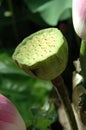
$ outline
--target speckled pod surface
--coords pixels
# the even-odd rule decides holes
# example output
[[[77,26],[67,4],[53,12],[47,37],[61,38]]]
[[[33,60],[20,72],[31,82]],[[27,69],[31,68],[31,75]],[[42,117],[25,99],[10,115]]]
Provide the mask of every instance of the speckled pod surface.
[[[44,29],[34,33],[26,38],[19,44],[15,50],[14,54],[13,55],[13,59],[18,66],[30,75],[34,77],[36,77],[40,79],[46,80],[50,80],[55,78],[63,72],[67,64],[68,54],[68,49],[67,42],[62,33],[56,28],[47,28],[49,29]]]

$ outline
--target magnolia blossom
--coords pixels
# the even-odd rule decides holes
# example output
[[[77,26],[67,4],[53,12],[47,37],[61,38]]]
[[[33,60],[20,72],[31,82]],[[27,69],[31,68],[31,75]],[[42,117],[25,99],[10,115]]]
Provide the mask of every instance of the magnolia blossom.
[[[83,39],[84,40],[86,40],[86,0],[73,0],[73,5],[72,9],[73,17],[73,22],[74,28],[79,37]]]
[[[22,118],[16,108],[11,102],[12,101],[9,101],[6,97],[1,94],[0,95],[0,130],[26,130],[25,124]]]

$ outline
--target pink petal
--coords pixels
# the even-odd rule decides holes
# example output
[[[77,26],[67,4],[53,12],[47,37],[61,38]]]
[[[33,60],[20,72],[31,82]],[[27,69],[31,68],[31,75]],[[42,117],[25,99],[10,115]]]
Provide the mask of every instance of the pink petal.
[[[19,130],[19,128],[15,125],[7,123],[9,122],[4,122],[0,121],[0,130]]]
[[[80,37],[81,38],[85,40],[86,40],[86,0],[73,0],[73,5],[72,9],[73,15],[73,22],[74,28],[76,32]]]
[[[12,101],[9,101],[6,97],[1,94],[0,95],[0,129],[3,130],[5,129],[5,125],[9,125],[7,126],[12,127],[13,125],[14,128],[10,130],[13,130],[15,127],[15,130],[18,128],[18,130],[26,130],[25,124],[22,118],[16,108],[11,102]]]
[[[75,9],[76,11],[80,17],[81,17],[86,20],[86,0],[73,0],[74,11]]]

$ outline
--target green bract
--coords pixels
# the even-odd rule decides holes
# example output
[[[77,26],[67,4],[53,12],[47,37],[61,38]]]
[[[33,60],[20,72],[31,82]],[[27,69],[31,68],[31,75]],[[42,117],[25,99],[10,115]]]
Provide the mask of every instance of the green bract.
[[[62,34],[58,29],[54,28],[47,28],[49,29],[44,29],[39,31],[35,33],[34,33],[26,38],[19,44],[15,50],[14,54],[13,55],[13,59],[20,68],[21,68],[30,75],[38,78],[46,80],[50,80],[55,78],[63,72],[66,66],[68,57],[68,49],[67,42],[63,35]]]

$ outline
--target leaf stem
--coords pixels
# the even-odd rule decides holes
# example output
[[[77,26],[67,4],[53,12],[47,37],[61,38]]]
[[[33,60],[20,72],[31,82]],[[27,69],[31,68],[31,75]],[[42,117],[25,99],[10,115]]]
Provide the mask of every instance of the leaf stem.
[[[84,40],[82,40],[80,50],[80,62],[82,74],[84,81],[85,84],[86,82],[86,41]]]
[[[63,79],[59,76],[60,77],[55,78],[57,79],[52,80],[52,82],[57,93],[61,99],[62,103],[63,103],[66,114],[67,114],[68,120],[70,124],[71,130],[78,130],[78,129],[75,118],[71,105],[67,91],[65,86],[64,85]]]

